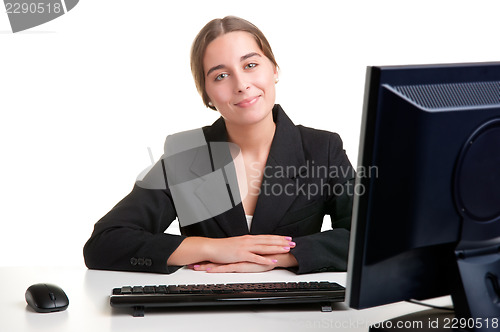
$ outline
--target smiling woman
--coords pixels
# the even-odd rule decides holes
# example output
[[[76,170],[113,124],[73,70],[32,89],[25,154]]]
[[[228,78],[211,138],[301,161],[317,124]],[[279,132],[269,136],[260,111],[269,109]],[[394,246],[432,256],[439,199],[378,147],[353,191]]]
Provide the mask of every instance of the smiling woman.
[[[163,169],[165,189],[148,189],[138,186],[95,225],[94,231],[84,248],[85,261],[89,268],[170,273],[185,265],[196,270],[211,272],[261,272],[280,267],[300,273],[346,270],[352,203],[352,190],[325,190],[325,188],[352,187],[354,172],[342,146],[342,141],[337,134],[294,125],[279,105],[275,105],[275,85],[278,80],[278,67],[269,43],[260,30],[249,22],[237,17],[227,17],[209,22],[200,32],[193,43],[191,55],[191,67],[197,88],[206,106],[219,112],[222,118],[201,130],[207,149],[188,149],[188,155],[193,156],[176,163],[175,167],[197,173],[208,166],[199,164],[203,154],[214,175],[222,169],[220,178],[231,194],[228,173],[237,174],[241,201],[224,212],[202,221],[180,225],[182,236],[163,233],[178,216],[180,204],[175,195],[177,178],[166,172],[163,157],[150,172]],[[219,167],[213,142],[229,142],[239,148],[243,162],[240,170]],[[329,169],[333,167],[343,169],[340,173],[308,172],[309,167]],[[321,232],[323,217],[328,214],[332,219],[332,230]],[[274,177],[275,172],[263,172],[271,169],[286,169],[285,173]],[[204,177],[193,179],[207,186]],[[180,141],[179,146],[189,146],[188,142]],[[227,197],[211,197],[217,202]]]
[[[206,24],[200,31],[195,40],[192,46],[191,53],[191,69],[197,89],[201,96],[205,105],[215,110],[214,106],[210,104],[210,100],[205,90],[205,77],[209,75],[213,68],[209,67],[205,67],[204,58],[205,52],[209,44],[217,38],[231,32],[241,31],[246,32],[253,37],[258,47],[258,54],[264,54],[267,59],[272,62],[275,68],[279,68],[274,56],[270,44],[264,35],[256,26],[249,22],[240,18],[232,16],[229,16],[222,19],[215,19]],[[241,59],[243,62],[245,59]]]
[[[272,124],[272,116],[271,112],[275,99],[275,84],[278,74],[276,66],[263,54],[251,34],[241,31],[236,31],[225,34],[217,38],[208,45],[204,57],[204,68],[209,68],[206,75],[205,90],[211,104],[218,110],[226,121],[226,126],[247,126],[255,124],[266,119]]]

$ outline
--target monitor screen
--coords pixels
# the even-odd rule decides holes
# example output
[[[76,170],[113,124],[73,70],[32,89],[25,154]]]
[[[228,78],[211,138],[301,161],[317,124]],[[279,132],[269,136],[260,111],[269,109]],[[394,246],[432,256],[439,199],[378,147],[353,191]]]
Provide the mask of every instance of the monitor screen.
[[[451,294],[457,315],[476,317],[480,314],[490,317],[499,317],[500,235],[500,63],[493,63],[368,67],[367,74],[356,183],[358,190],[355,197],[348,269],[347,300],[352,308],[361,309],[411,299],[425,299]]]

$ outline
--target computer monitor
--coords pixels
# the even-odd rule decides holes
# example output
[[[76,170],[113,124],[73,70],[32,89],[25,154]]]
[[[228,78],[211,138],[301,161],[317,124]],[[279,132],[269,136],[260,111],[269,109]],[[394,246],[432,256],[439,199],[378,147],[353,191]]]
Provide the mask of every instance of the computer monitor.
[[[411,299],[426,299],[451,294],[456,316],[477,318],[500,317],[500,125],[500,63],[490,63],[372,67],[367,68],[367,74],[352,229],[348,267],[347,300],[352,308],[361,309]]]

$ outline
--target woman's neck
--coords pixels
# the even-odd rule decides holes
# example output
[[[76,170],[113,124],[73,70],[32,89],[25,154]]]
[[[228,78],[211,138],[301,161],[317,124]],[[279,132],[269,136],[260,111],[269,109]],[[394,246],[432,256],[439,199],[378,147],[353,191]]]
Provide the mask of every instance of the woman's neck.
[[[256,156],[266,154],[266,159],[271,146],[275,131],[276,126],[273,120],[272,113],[270,113],[270,116],[255,124],[242,126],[229,123],[226,123],[229,141],[238,145],[244,154],[250,154]]]

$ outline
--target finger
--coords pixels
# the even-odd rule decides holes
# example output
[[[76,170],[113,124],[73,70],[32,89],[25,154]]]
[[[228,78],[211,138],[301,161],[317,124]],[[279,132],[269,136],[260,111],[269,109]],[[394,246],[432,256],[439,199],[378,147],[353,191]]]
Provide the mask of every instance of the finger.
[[[251,239],[255,241],[255,243],[259,244],[268,245],[286,245],[292,242],[292,238],[288,236],[268,235],[251,235]]]
[[[201,263],[194,265],[193,269],[197,271],[205,271],[219,265],[220,264],[210,263]]]
[[[277,261],[277,259],[254,254],[250,254],[246,260],[246,261],[258,264],[265,265],[276,265]]]
[[[238,263],[234,263],[222,265],[213,268],[206,271],[209,273],[224,273],[245,272],[262,272],[272,270],[275,266],[257,264],[253,263],[245,262]]]
[[[258,245],[254,246],[249,250],[255,254],[264,255],[281,254],[289,252],[291,248],[292,248],[290,243],[289,243],[284,246],[280,246]],[[295,246],[295,243],[292,244]]]
[[[235,264],[225,264],[213,267],[206,270],[207,273],[227,273],[238,272],[235,266],[241,263],[237,263]]]

